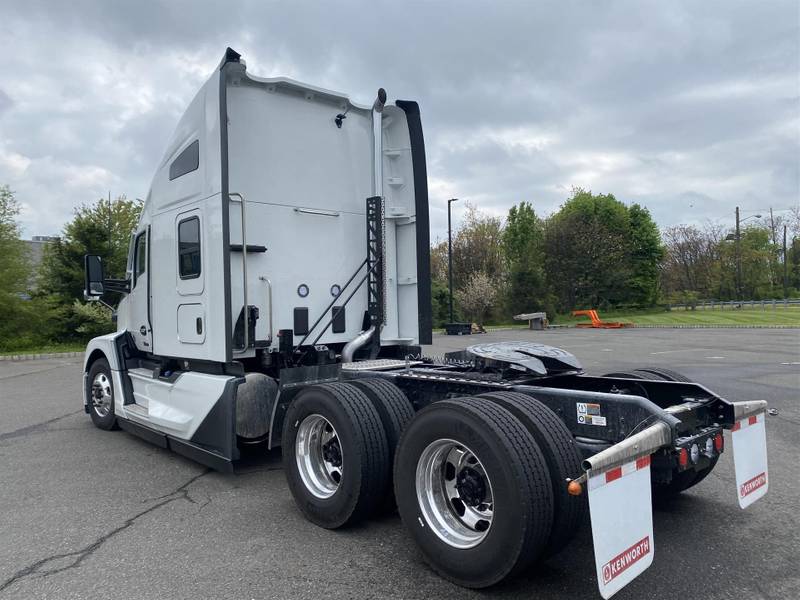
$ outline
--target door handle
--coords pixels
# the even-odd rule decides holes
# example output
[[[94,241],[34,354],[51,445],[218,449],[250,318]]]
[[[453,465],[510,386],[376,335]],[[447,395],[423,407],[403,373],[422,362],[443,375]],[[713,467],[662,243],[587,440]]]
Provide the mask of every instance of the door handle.
[[[146,336],[147,332],[147,330],[146,326],[142,325],[139,331],[142,336]]]

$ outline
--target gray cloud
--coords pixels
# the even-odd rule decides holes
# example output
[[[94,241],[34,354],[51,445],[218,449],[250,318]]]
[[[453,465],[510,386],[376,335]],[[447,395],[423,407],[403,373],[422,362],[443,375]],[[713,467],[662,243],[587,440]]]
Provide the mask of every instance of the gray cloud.
[[[10,184],[24,205],[23,222],[27,234],[57,233],[75,205],[112,192],[144,197],[167,138],[187,103],[230,45],[244,54],[250,71],[263,76],[284,75],[348,93],[355,99],[369,103],[377,86],[385,86],[392,97],[417,99],[422,106],[428,153],[434,238],[446,227],[445,199],[455,195],[495,214],[504,214],[511,204],[528,199],[543,213],[554,211],[576,185],[647,205],[661,225],[729,219],[736,204],[753,211],[797,205],[800,198],[800,17],[798,3],[676,2],[431,3],[409,2],[263,3],[170,2],[0,2],[0,39],[5,59],[0,66],[0,180]]]

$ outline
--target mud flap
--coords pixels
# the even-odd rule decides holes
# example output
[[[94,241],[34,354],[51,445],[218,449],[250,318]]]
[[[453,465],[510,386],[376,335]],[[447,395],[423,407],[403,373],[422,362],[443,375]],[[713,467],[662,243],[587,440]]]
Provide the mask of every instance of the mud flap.
[[[765,412],[747,417],[736,422],[731,431],[734,456],[734,463],[738,502],[742,509],[747,507],[765,495],[768,490],[768,474],[765,423]]]
[[[602,472],[590,471],[587,485],[598,586],[602,597],[608,599],[638,576],[652,564],[654,554],[650,464],[650,455],[645,455],[621,466]]]

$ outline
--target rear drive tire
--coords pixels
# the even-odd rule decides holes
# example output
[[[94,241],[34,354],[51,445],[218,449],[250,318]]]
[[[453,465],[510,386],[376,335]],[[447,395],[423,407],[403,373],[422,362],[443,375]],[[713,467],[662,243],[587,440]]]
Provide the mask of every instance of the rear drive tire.
[[[670,500],[682,492],[696,485],[708,476],[715,467],[719,458],[719,454],[711,460],[710,466],[699,471],[692,470],[680,471],[673,470],[672,479],[668,484],[653,482],[652,487],[653,497],[656,502],[662,502]]]
[[[609,377],[631,379],[652,379],[652,377],[644,377],[641,373],[637,373],[636,371],[625,372],[624,370],[620,372],[614,372],[605,374],[601,377]]]
[[[691,380],[685,376],[675,371],[669,369],[658,367],[646,367],[635,369],[634,372],[640,374],[642,379],[660,379],[665,381],[682,382],[691,382]]]
[[[545,458],[530,433],[510,412],[494,403],[479,398],[460,398],[435,402],[418,413],[405,430],[396,453],[394,487],[401,518],[426,560],[440,575],[459,585],[472,588],[488,587],[530,566],[541,554],[548,540],[553,520],[552,486]]]
[[[386,493],[390,467],[386,437],[379,415],[367,396],[356,387],[345,383],[332,383],[309,387],[301,391],[290,405],[285,417],[282,441],[284,470],[290,490],[299,508],[310,521],[324,528],[333,529],[352,524],[369,516]]]
[[[581,455],[570,432],[560,418],[545,405],[533,397],[517,392],[493,392],[479,396],[488,399],[508,410],[521,422],[532,435],[543,454],[549,469],[554,499],[554,511],[553,526],[544,551],[545,556],[555,555],[567,545],[581,526],[586,510],[585,496],[571,496],[567,490],[567,480],[576,478],[584,472],[581,466]]]
[[[617,388],[615,392],[624,393],[631,395],[637,395],[648,399],[647,390],[636,382],[626,383],[622,385],[630,387],[625,387]],[[648,379],[640,373],[633,371],[621,371],[604,374],[602,377],[607,377],[627,379],[637,380]]]
[[[402,391],[392,382],[378,378],[370,378],[368,379],[357,379],[347,382],[359,389],[369,398],[380,417],[387,439],[389,459],[389,465],[393,465],[395,452],[401,436],[404,429],[414,416],[414,409],[411,403]],[[396,506],[390,472],[390,479],[385,496],[379,508],[379,512],[388,513],[396,511]]]
[[[85,394],[89,405],[89,413],[93,423],[97,427],[104,430],[118,429],[115,413],[115,399],[113,379],[108,361],[104,358],[99,358],[92,363],[88,371]]]
[[[711,460],[711,464],[706,468],[699,471],[693,470],[681,471],[673,470],[671,482],[665,483],[652,482],[653,499],[659,502],[666,501],[699,483],[709,475],[716,465],[719,457],[718,455]],[[642,379],[656,380],[691,383],[690,379],[676,371],[659,367],[644,367],[633,370],[637,375]]]

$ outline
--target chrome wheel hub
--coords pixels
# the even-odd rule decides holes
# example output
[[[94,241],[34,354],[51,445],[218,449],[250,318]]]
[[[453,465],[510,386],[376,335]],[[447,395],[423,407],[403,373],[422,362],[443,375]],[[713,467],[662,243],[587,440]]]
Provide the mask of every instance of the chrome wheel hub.
[[[101,372],[96,375],[93,381],[91,391],[93,408],[100,417],[106,417],[111,411],[113,407],[113,394],[110,380],[106,373]]]
[[[491,482],[480,460],[467,446],[450,439],[440,439],[429,444],[421,454],[416,471],[416,493],[421,512],[431,530],[443,541],[452,547],[464,549],[474,547],[483,541],[487,535],[492,523],[494,506]]]
[[[340,441],[337,432],[329,421],[324,417],[318,414],[308,415],[300,424],[297,435],[295,450],[296,462],[300,476],[305,486],[314,496],[322,499],[331,497],[337,491],[342,479],[343,469],[343,455]]]

